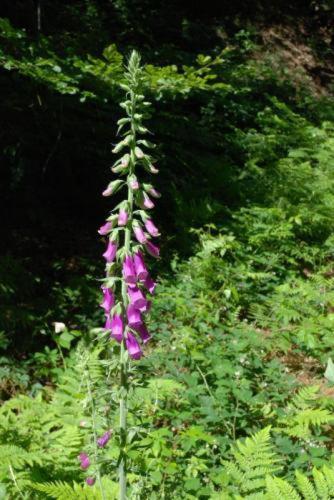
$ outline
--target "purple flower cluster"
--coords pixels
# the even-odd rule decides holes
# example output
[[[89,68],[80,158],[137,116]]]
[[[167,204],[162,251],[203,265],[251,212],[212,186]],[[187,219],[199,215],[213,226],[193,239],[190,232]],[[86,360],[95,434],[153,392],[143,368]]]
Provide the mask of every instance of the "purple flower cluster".
[[[132,255],[126,256],[122,264],[122,275],[127,287],[128,301],[129,302],[126,310],[126,325],[124,323],[122,315],[112,311],[115,304],[115,298],[111,289],[102,286],[103,296],[103,300],[100,306],[105,310],[106,320],[104,328],[110,332],[110,336],[120,343],[124,338],[126,347],[131,358],[134,359],[140,359],[142,355],[142,349],[137,337],[145,344],[151,339],[143,319],[143,315],[149,311],[151,305],[151,301],[147,299],[146,293],[154,294],[156,284],[150,276],[146,267],[143,256],[142,251],[137,251]],[[125,326],[127,327],[125,334]]]
[[[123,202],[119,205],[118,214],[112,216],[107,221],[98,231],[100,235],[109,236],[107,247],[103,255],[107,264],[107,278],[110,278],[110,269],[116,270],[119,265],[123,281],[125,282],[127,294],[127,303],[121,300],[117,300],[117,295],[114,284],[110,288],[102,285],[103,299],[100,305],[104,310],[106,318],[104,329],[110,332],[110,337],[120,343],[124,341],[130,358],[137,360],[142,357],[142,345],[150,341],[150,335],[145,325],[143,317],[150,309],[151,302],[146,296],[154,293],[156,284],[150,276],[145,263],[143,254],[145,250],[150,255],[157,258],[160,252],[159,247],[150,240],[159,236],[159,231],[151,217],[145,212],[155,206],[148,193],[154,198],[160,197],[160,193],[150,185],[140,185],[136,177],[132,173],[127,180],[128,189],[133,191],[136,204],[140,208],[141,222],[134,217],[132,205],[128,202]],[[119,248],[119,234],[122,230],[131,231],[130,246],[125,249]],[[117,220],[117,228],[113,226]]]
[[[140,252],[136,252],[133,257],[127,257],[123,264],[123,275],[127,285],[127,289],[129,300],[129,304],[127,308],[127,323],[131,330],[128,333],[126,339],[126,346],[130,356],[134,359],[139,359],[142,355],[141,347],[136,337],[137,334],[143,343],[149,342],[150,336],[143,320],[142,315],[149,311],[151,303],[146,297],[145,291],[153,294],[156,285],[150,276],[146,268],[143,256]]]

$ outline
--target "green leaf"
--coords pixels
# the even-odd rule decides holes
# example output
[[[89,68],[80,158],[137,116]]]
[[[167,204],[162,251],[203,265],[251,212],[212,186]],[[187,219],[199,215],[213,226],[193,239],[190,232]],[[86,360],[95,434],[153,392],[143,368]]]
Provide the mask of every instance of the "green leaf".
[[[150,475],[151,475],[152,482],[155,484],[160,484],[162,480],[162,475],[160,471],[156,470],[154,471],[152,471]]]
[[[67,331],[65,331],[59,336],[58,341],[59,345],[64,348],[69,349],[70,349],[72,340],[74,339],[74,335],[73,335]]]
[[[186,480],[184,485],[186,490],[189,491],[196,491],[201,487],[201,483],[199,479],[197,478],[191,478]]]

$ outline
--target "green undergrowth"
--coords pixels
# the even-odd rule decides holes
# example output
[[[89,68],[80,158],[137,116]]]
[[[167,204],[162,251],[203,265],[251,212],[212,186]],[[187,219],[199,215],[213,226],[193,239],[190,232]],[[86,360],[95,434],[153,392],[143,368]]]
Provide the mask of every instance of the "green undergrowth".
[[[262,271],[240,263],[247,287],[234,278],[232,282],[240,284],[236,290],[231,289],[230,272],[239,273],[237,251],[229,259],[222,249],[227,245],[225,235],[214,234],[203,232],[198,252],[188,262],[174,263],[173,278],[161,278],[154,304],[150,328],[154,334],[154,339],[140,362],[134,364],[130,373],[129,455],[131,462],[130,486],[131,498],[210,498],[214,499],[261,498],[274,499],[278,491],[283,498],[328,498],[321,492],[333,492],[332,451],[334,402],[331,389],[324,377],[325,359],[332,354],[330,340],[326,344],[327,326],[331,313],[317,297],[326,293],[324,286],[330,279],[327,267],[312,268],[312,275],[292,270],[277,276],[268,286],[259,311],[253,304],[260,303],[257,279],[263,279]],[[65,359],[67,369],[61,368],[60,354],[52,388],[40,386],[34,395],[20,394],[5,402],[0,411],[1,487],[8,497],[41,498],[100,498],[99,486],[84,486],[84,473],[79,469],[77,456],[83,449],[93,455],[92,440],[91,393],[97,410],[97,433],[117,427],[118,410],[117,405],[118,345],[95,341],[100,331],[92,329],[89,337],[84,336]],[[118,435],[115,430],[106,451],[98,452],[107,499],[117,498],[116,476]],[[298,378],[299,373],[290,369],[281,357],[286,352],[306,358],[312,356],[315,362],[311,383],[303,387]],[[278,311],[283,310],[290,288],[298,315],[286,313],[285,330],[281,333]],[[301,336],[306,320],[318,322],[317,335],[313,335],[314,348]],[[106,348],[113,361],[107,365],[98,361]],[[277,316],[263,312],[272,310],[275,303]],[[233,244],[238,244],[236,235]]]
[[[252,324],[227,320],[223,323],[214,311],[216,304],[183,291],[182,297],[174,295],[174,287],[163,283],[155,305],[156,317],[151,326],[156,336],[146,357],[134,366],[130,374],[129,455],[131,463],[130,486],[131,498],[248,498],[248,494],[268,494],[278,488],[298,488],[301,477],[313,484],[312,475],[324,474],[328,481],[332,481],[330,471],[332,466],[333,398],[326,394],[323,373],[319,373],[313,385],[302,388],[293,373],[288,373],[286,366],[272,355],[272,342],[267,343],[262,332]],[[98,435],[107,428],[116,429],[118,410],[116,400],[117,359],[105,367],[99,361],[101,350],[82,341],[67,359],[68,368],[59,371],[56,388],[43,387],[33,396],[20,394],[5,402],[0,411],[1,488],[9,498],[73,498],[100,498],[99,487],[89,488],[84,486],[84,473],[79,470],[77,456],[83,450],[93,455],[92,441],[91,392],[97,411],[96,418]],[[104,485],[110,499],[116,498],[117,432],[113,431],[113,436],[106,450],[99,453]],[[111,355],[117,355],[118,346],[113,345]],[[254,441],[243,440],[256,432]],[[241,452],[233,452],[236,441]]]

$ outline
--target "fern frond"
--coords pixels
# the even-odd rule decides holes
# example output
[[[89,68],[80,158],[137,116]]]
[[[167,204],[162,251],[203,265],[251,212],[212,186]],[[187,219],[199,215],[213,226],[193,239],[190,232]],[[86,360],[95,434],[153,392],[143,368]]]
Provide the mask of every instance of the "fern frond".
[[[297,424],[310,427],[311,426],[319,426],[328,423],[333,422],[333,416],[328,410],[320,408],[308,408],[301,411],[293,418]]]
[[[319,400],[319,386],[316,385],[302,388],[292,400],[287,409],[286,414],[283,418],[280,418],[278,422],[284,429],[283,431],[290,436],[299,438],[306,439],[313,433],[312,428],[334,423],[334,417],[327,409],[319,407],[318,398]]]
[[[89,373],[89,375],[93,383],[98,383],[103,379],[105,375],[103,366],[102,366],[100,358],[101,351],[102,350],[97,348],[93,350],[90,353],[87,363],[87,369]]]
[[[329,498],[329,490],[326,479],[324,475],[320,470],[314,469],[312,472],[316,489],[317,494],[321,499],[325,499]]]
[[[291,484],[288,480],[273,475],[281,468],[277,465],[278,460],[272,450],[270,442],[270,428],[267,428],[242,442],[237,442],[235,448],[232,452],[234,459],[229,462],[224,462],[225,471],[230,478],[228,489],[223,492],[230,495],[225,498],[255,500],[328,500],[334,497],[334,467],[324,466],[319,470],[314,468],[312,472],[313,480],[297,470],[295,474],[295,484]],[[259,465],[262,460],[263,464]]]
[[[256,493],[252,493],[246,496],[240,497],[236,497],[232,499],[234,500],[246,500],[244,499],[251,500],[266,500],[266,494],[264,493],[258,492]],[[228,500],[231,500],[231,497],[228,497]]]
[[[310,435],[312,427],[318,427],[325,424],[329,424],[334,422],[333,416],[328,410],[320,408],[307,408],[303,410],[299,410],[295,415],[289,415],[279,421],[281,423],[286,427],[285,432],[289,435],[293,437],[307,438]]]
[[[74,495],[75,491],[75,487],[73,484],[73,488],[70,484],[60,481],[56,481],[52,483],[31,483],[31,487],[35,490],[45,493],[50,497],[59,500],[74,499],[73,495]],[[83,496],[78,498],[84,498]],[[78,488],[76,492],[78,493]],[[80,485],[75,485],[78,486]]]
[[[36,483],[32,483],[31,487],[35,490],[42,492],[46,494],[50,497],[57,500],[97,500],[101,498],[95,490],[95,488],[91,488],[89,489],[82,486],[77,483],[73,483],[73,487],[68,483],[60,481],[56,481],[52,483],[44,483],[40,484]]]
[[[308,500],[313,500],[317,498],[315,490],[311,482],[308,477],[298,471],[296,471],[295,475],[298,488],[300,492],[303,496],[303,499]]]
[[[31,483],[30,487],[36,491],[44,493],[49,497],[56,500],[101,500],[102,496],[99,487],[95,484],[93,487],[79,484],[75,482],[71,484],[61,481],[57,481],[49,483]],[[105,481],[102,481],[105,491],[105,500],[117,500],[117,485],[109,480]]]
[[[77,456],[78,452],[81,448],[83,444],[83,435],[78,427],[70,426],[65,426],[51,433],[50,437],[52,438],[52,450],[50,449],[51,453],[55,450],[60,452],[65,449],[68,456]]]
[[[267,500],[276,500],[280,499],[285,500],[301,500],[301,498],[297,491],[286,481],[280,478],[276,477],[267,476],[266,481],[267,493],[267,497],[266,495]],[[314,500],[317,498],[315,496]]]
[[[237,442],[235,449],[232,452],[234,458],[234,462],[224,462],[227,474],[231,476],[236,484],[242,492],[253,493],[264,487],[266,475],[272,474],[280,469],[278,465],[278,459],[273,451],[270,441],[270,427],[268,427],[247,438],[244,442]]]
[[[237,484],[241,484],[243,480],[244,476],[244,474],[237,465],[233,462],[223,462],[225,466],[225,470],[229,476],[231,476],[236,483]]]
[[[6,468],[10,465],[15,468],[17,467],[19,468],[27,464],[31,466],[35,463],[40,464],[42,463],[42,457],[36,453],[28,452],[22,448],[18,446],[14,445],[0,445],[0,468]]]
[[[294,397],[292,401],[292,404],[294,407],[302,409],[309,405],[309,403],[317,399],[317,394],[319,390],[319,386],[318,385],[315,385],[311,386],[306,386],[300,389],[296,395]]]
[[[334,496],[334,469],[324,465],[322,468],[322,473],[324,474],[326,481],[329,493],[329,495]]]

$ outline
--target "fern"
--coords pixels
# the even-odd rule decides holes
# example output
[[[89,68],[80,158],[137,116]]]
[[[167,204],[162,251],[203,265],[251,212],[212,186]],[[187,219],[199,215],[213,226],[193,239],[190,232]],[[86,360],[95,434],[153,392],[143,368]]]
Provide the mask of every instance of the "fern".
[[[300,496],[294,488],[286,481],[280,478],[275,477],[267,476],[266,481],[266,500],[276,500],[280,499],[289,500],[301,500]]]
[[[287,420],[285,420],[285,432],[290,436],[303,438],[305,439],[311,435],[311,427],[318,427],[325,424],[333,423],[333,417],[328,410],[316,408],[317,409],[307,409],[299,413],[294,416],[289,416]]]
[[[299,490],[305,500],[312,500],[316,498],[316,492],[313,485],[307,477],[298,471],[296,471],[296,482]]]
[[[96,484],[92,487],[85,485],[81,485],[75,482],[71,484],[59,481],[48,483],[31,483],[30,487],[34,490],[44,493],[50,498],[58,500],[101,500],[102,496],[98,485]],[[104,477],[102,484],[105,491],[105,500],[113,500],[117,499],[117,484]]]
[[[313,479],[296,470],[294,484],[282,477],[276,475],[280,470],[277,457],[270,442],[270,428],[266,428],[243,442],[238,441],[232,453],[234,459],[229,462],[224,462],[225,470],[230,480],[226,491],[221,492],[221,498],[232,499],[263,500],[324,500],[334,498],[334,469],[324,465],[320,470],[313,468],[312,473]],[[314,393],[314,389],[308,389],[304,392],[302,400]]]
[[[314,468],[312,472],[314,484],[312,484],[311,480],[300,472],[296,471],[296,488],[287,481],[283,479],[269,476],[266,478],[267,500],[275,500],[279,498],[283,500],[328,500],[333,498],[334,488],[334,470],[325,466],[320,470]]]
[[[312,472],[316,489],[316,490],[320,498],[329,498],[329,485],[327,484],[327,480],[323,472],[320,471],[316,469],[315,468]]]
[[[281,469],[278,465],[279,460],[273,450],[270,440],[270,427],[267,427],[251,437],[246,439],[244,443],[238,441],[235,448],[232,452],[234,458],[234,462],[224,462],[227,474],[229,475],[241,492],[253,492],[260,489],[265,485],[265,476],[271,474]]]
[[[60,465],[65,465],[73,463],[73,461],[77,456],[83,445],[83,434],[80,428],[73,426],[65,426],[51,433],[50,438],[50,448],[47,453],[53,456],[58,456],[58,461],[56,462]],[[66,450],[66,454],[64,454],[64,450]],[[77,468],[76,463],[74,468]]]
[[[72,487],[69,483],[58,481],[52,483],[46,483],[40,484],[34,483],[31,485],[33,489],[45,493],[50,497],[59,500],[81,500],[96,499],[101,497],[96,496],[95,492],[95,488],[90,490],[74,482]]]
[[[0,472],[4,469],[8,469],[9,464],[10,465],[15,468],[19,468],[25,465],[42,464],[42,459],[40,455],[36,453],[30,453],[18,446],[12,445],[0,445]]]
[[[303,409],[309,406],[309,404],[317,399],[317,395],[319,390],[319,386],[315,385],[311,386],[307,386],[300,389],[298,393],[294,396],[293,401],[293,405],[296,409],[297,408]]]
[[[327,485],[329,493],[329,495],[333,496],[334,498],[334,469],[324,465],[322,468],[322,472],[325,476],[325,478]]]
[[[9,495],[17,495],[18,488],[26,493],[32,484],[42,485],[55,478],[66,485],[68,481],[75,479],[79,482],[82,476],[78,464],[77,456],[84,447],[90,446],[86,436],[90,431],[90,413],[84,410],[87,405],[87,389],[82,376],[83,369],[79,354],[77,363],[72,367],[67,369],[61,377],[59,386],[50,399],[49,394],[41,392],[34,398],[22,395],[5,402],[0,410],[0,480],[6,487]],[[86,355],[85,362],[94,387],[98,387],[95,392],[99,402],[98,406],[103,409],[107,406],[104,394],[105,388],[105,379],[102,368],[98,366],[98,350],[93,350]],[[85,499],[91,490],[86,486],[83,493],[75,486],[69,485],[74,492],[71,498],[79,498],[79,494]],[[17,487],[9,473],[9,465],[12,469],[17,483]],[[103,428],[105,416],[101,415],[97,420]],[[80,425],[80,421],[85,421],[85,425]]]
[[[327,409],[314,407],[317,403],[319,386],[312,386],[301,389],[297,395],[293,399],[287,408],[285,417],[281,418],[278,422],[283,428],[285,433],[293,437],[306,439],[312,435],[312,428],[318,428],[326,424],[330,424],[334,423],[334,419],[332,414]]]

